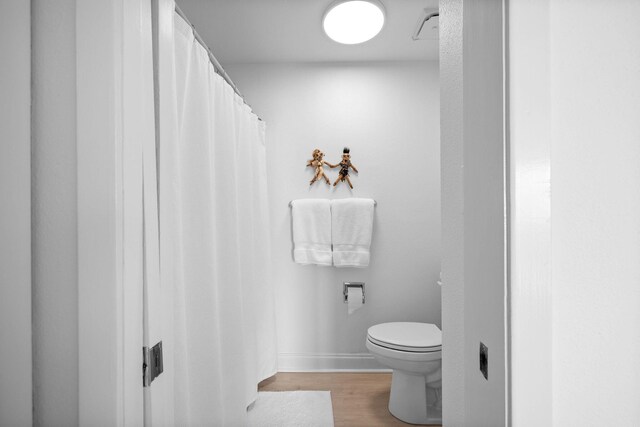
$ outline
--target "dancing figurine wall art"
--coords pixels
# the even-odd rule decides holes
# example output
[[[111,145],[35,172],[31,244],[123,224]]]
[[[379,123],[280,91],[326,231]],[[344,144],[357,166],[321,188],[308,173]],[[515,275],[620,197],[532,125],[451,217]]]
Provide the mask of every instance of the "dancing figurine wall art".
[[[309,185],[313,185],[317,180],[321,179],[321,178],[325,180],[326,184],[330,185],[330,181],[325,175],[323,166],[326,165],[332,168],[335,167],[324,160],[324,154],[320,149],[315,149],[312,154],[312,159],[307,161],[307,167],[314,167],[315,171],[314,176]]]
[[[339,176],[336,180],[333,185],[334,187],[340,182],[346,181],[351,189],[353,189],[353,186],[349,177],[349,168],[353,169],[354,172],[358,173],[358,169],[351,163],[351,159],[350,150],[347,146],[343,150],[342,158],[341,162],[335,165],[331,165],[327,163],[331,168],[340,166]]]

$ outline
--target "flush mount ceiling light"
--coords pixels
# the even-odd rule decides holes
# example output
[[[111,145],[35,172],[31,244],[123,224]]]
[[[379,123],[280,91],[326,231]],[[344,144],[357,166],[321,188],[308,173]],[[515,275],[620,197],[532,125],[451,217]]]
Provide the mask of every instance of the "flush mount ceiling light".
[[[333,40],[339,43],[346,44],[358,44],[369,40],[376,36],[381,30],[385,22],[385,18],[382,4],[377,1],[371,0],[341,0],[333,3],[328,9],[323,18],[323,27],[326,34]]]

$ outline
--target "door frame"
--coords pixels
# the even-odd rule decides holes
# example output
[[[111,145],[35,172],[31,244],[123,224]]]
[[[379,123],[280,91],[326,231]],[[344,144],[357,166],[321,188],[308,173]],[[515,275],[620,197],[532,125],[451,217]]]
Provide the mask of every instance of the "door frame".
[[[509,145],[508,170],[510,185],[509,198],[510,246],[509,269],[509,314],[510,409],[510,421],[516,425],[553,425],[552,345],[551,222],[551,90],[550,61],[550,0],[505,0],[506,80],[507,141]],[[508,25],[513,21],[518,25]]]
[[[443,219],[443,243],[450,256],[443,260],[443,321],[444,421],[453,425],[461,425],[471,420],[469,410],[478,396],[465,387],[466,377],[477,374],[477,349],[465,350],[468,332],[465,326],[465,286],[464,253],[465,240],[464,205],[464,120],[472,111],[465,102],[465,65],[472,61],[474,49],[484,49],[482,37],[473,37],[470,44],[463,43],[476,23],[498,26],[502,31],[501,47],[501,62],[503,90],[502,99],[503,115],[501,124],[494,124],[503,128],[504,218],[504,313],[505,373],[505,425],[551,425],[553,420],[552,393],[551,188],[550,102],[549,1],[493,0],[501,5],[501,14],[474,13],[473,4],[481,3],[474,0],[440,0],[441,48],[448,49],[448,57],[441,55],[441,83],[453,88],[448,97],[442,95],[443,142],[447,124],[453,145],[443,146],[443,153],[448,152],[449,158],[443,160],[442,169],[448,168],[449,176],[443,175],[443,195],[448,191],[453,193],[447,203],[443,200],[443,218],[453,218],[447,225]],[[450,21],[449,26],[443,23],[443,13]],[[519,22],[517,27],[510,27],[510,21]],[[451,313],[447,321],[447,306]]]
[[[142,75],[139,62],[131,59],[131,48],[141,44],[141,2],[89,0],[76,2],[77,102],[78,302],[79,420],[80,425],[143,425],[142,346],[142,304],[143,282],[142,243],[142,152],[136,127],[137,113],[127,102],[138,81],[151,77]]]
[[[137,164],[138,147],[125,143],[127,135],[123,120],[123,95],[125,79],[142,77],[125,68],[122,43],[125,32],[122,16],[140,9],[122,0],[108,1],[88,0],[77,3],[78,161],[79,365],[80,424],[89,424],[97,419],[112,425],[135,424],[142,415],[142,399],[139,363],[142,331],[131,330],[129,325],[141,325],[142,289],[142,263],[136,238],[141,238],[142,222],[136,199],[140,162]],[[549,310],[548,292],[533,303],[530,310],[523,312],[513,302],[536,291],[535,283],[525,281],[519,272],[531,267],[545,268],[544,259],[537,265],[522,263],[528,248],[543,256],[547,248],[527,233],[534,230],[534,217],[526,215],[525,205],[519,202],[538,195],[549,187],[528,187],[519,174],[526,169],[527,153],[513,152],[512,139],[520,137],[520,129],[514,130],[510,118],[516,110],[511,103],[509,48],[509,38],[513,32],[508,25],[511,9],[509,0],[495,0],[501,4],[502,14],[493,16],[502,30],[503,120],[500,125],[503,132],[504,214],[504,318],[505,424],[510,424],[513,397],[522,390],[525,366],[529,367],[536,343],[511,340],[520,328],[535,318],[536,309]],[[444,305],[453,302],[463,310],[459,320],[464,319],[464,265],[457,273],[447,268],[446,259],[443,263],[444,283],[443,291],[444,373],[455,382],[445,389],[445,422],[454,402],[446,402],[449,397],[465,407],[474,396],[465,395],[464,380],[467,353],[464,349],[465,323],[445,323]],[[440,7],[454,14],[455,26],[449,36],[459,36],[457,71],[441,76],[441,81],[452,79],[463,87],[464,65],[470,50],[463,49],[462,38],[475,17],[464,16],[464,3],[472,0],[441,0]],[[464,193],[454,195],[455,203],[442,213],[453,214],[459,221],[463,206],[457,204]],[[455,245],[464,245],[464,224],[458,223],[455,229],[463,231],[448,239]],[[457,170],[452,183],[459,191],[464,184],[462,172]],[[460,126],[464,117],[464,106],[454,119]],[[548,199],[542,198],[537,209],[548,209]],[[540,388],[550,390],[549,379],[545,377]],[[173,2],[169,0],[159,0],[168,11]],[[544,406],[538,414],[550,414],[550,407]],[[464,100],[461,92],[455,95],[455,102]],[[541,225],[544,232],[549,232],[549,223]],[[518,363],[511,363],[512,354],[518,356]],[[464,138],[460,129],[455,138]],[[456,166],[443,163],[443,169]],[[445,34],[440,44],[448,43]],[[448,295],[451,286],[459,286]],[[515,313],[510,310],[511,305],[519,310]],[[452,153],[463,157],[462,151]],[[458,348],[461,354],[452,354]]]

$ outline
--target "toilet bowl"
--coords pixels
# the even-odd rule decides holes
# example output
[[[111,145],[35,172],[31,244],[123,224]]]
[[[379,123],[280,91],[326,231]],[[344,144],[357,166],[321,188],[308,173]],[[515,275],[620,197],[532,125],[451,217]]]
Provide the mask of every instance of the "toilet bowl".
[[[395,417],[405,422],[415,424],[442,424],[441,401],[441,330],[434,324],[410,322],[394,322],[375,325],[369,328],[366,341],[366,347],[377,361],[393,370],[389,410]]]

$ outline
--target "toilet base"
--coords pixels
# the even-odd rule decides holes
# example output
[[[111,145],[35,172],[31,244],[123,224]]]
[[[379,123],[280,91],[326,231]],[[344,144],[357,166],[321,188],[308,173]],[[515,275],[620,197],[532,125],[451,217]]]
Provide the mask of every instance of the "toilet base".
[[[389,403],[389,410],[393,416],[407,423],[414,424],[441,424],[442,420],[441,408],[426,405],[428,401],[427,397],[428,389],[426,385],[425,376],[420,374],[413,374],[393,369],[391,391]]]

